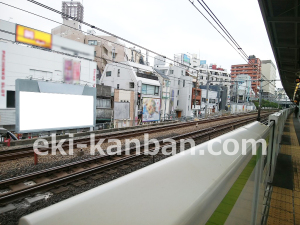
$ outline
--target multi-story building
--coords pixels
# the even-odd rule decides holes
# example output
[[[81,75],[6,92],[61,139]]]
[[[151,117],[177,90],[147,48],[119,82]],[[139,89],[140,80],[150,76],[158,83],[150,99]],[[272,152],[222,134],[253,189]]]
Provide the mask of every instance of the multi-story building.
[[[177,117],[181,117],[184,116],[189,117],[193,115],[193,111],[191,107],[192,92],[193,84],[193,79],[187,71],[185,67],[169,64],[171,65],[167,65],[162,61],[155,61],[156,62],[160,62],[160,64],[154,64],[154,68],[161,71],[161,73],[165,74],[170,80],[170,114],[176,113]]]
[[[134,118],[129,118],[132,120],[138,120],[142,122],[159,121],[160,119],[160,110],[161,86],[158,78],[155,72],[152,67],[139,64],[133,62],[125,61],[127,62],[122,62],[122,66],[118,63],[108,63],[105,68],[103,74],[100,79],[100,83],[112,87],[112,91],[116,89],[130,90],[134,92],[134,101],[135,105],[134,112]]]
[[[189,72],[192,76],[197,77],[198,75],[198,81],[200,85],[203,85],[207,83],[207,78],[209,75],[209,85],[221,85],[225,86],[229,88],[231,84],[231,77],[229,73],[227,73],[227,70],[217,66],[216,64],[211,64],[209,67],[207,64],[202,64],[202,61],[206,62],[206,60],[200,60],[201,59],[197,58],[197,54],[192,54],[188,53],[186,54],[183,53],[179,54],[175,54],[174,57],[175,65],[180,66],[184,68],[189,71]]]
[[[256,94],[258,94],[260,86],[260,82],[259,79],[261,79],[261,60],[253,55],[251,56],[249,56],[248,63],[249,64],[242,64],[232,65],[231,68],[231,79],[233,80],[235,79],[237,75],[245,74],[250,76],[252,81],[251,83],[251,87]]]
[[[62,15],[63,19],[63,25],[61,25],[52,29],[51,34],[56,35],[79,42],[93,46],[94,46],[94,51],[93,55],[94,59],[97,63],[97,76],[99,79],[106,65],[114,61],[117,62],[127,61],[131,59],[128,51],[124,44],[123,44],[116,38],[112,36],[104,36],[96,35],[96,32],[93,30],[87,30],[87,32],[82,31],[81,23],[77,21],[72,20],[68,20],[68,17]],[[74,10],[79,13],[74,13],[70,15],[76,18],[80,21],[81,18],[83,18],[83,6],[78,2],[62,2],[62,8],[69,12],[73,12]],[[140,57],[135,61],[139,62]]]
[[[110,86],[100,85],[97,84],[96,87],[97,91],[96,108],[96,123],[111,122],[111,120],[113,117],[112,99],[111,92],[111,88]]]
[[[252,79],[251,81],[251,76],[250,76],[246,74],[239,74],[241,75],[237,75],[235,79],[234,79],[232,91],[232,101],[236,103],[241,102],[248,102],[250,98],[250,97],[254,97],[254,93],[251,87]]]
[[[276,84],[275,82],[276,78],[276,68],[274,64],[271,60],[262,60],[261,63],[261,69],[262,73],[267,80],[269,80],[262,83],[263,86],[262,91],[262,96],[263,98],[271,100],[275,98],[275,94]]]
[[[228,88],[224,86],[220,85],[210,85],[208,89],[209,93],[208,98],[209,96],[208,103],[209,103],[209,107],[207,107],[212,109],[214,105],[214,107],[215,111],[225,110],[228,103],[227,102],[227,98]],[[205,105],[206,101],[206,95],[207,89],[206,85],[200,85],[200,87],[202,95],[201,108],[203,112],[203,105]]]
[[[30,38],[17,41],[19,36],[24,36],[25,31],[34,37],[39,31],[9,22],[0,20],[0,29],[9,31],[11,34],[0,32],[0,39],[4,39],[0,41],[0,51],[2,55],[2,61],[0,68],[5,75],[1,83],[0,110],[0,116],[1,118],[0,125],[10,130],[15,130],[15,85],[16,79],[29,79],[60,83],[66,83],[80,85],[86,85],[96,87],[96,64],[93,60],[93,47],[57,36],[51,36],[51,34],[43,33],[43,37],[48,37],[51,41],[52,45],[47,47],[34,46]],[[48,43],[44,40],[37,40],[36,43]],[[79,58],[76,56],[85,57],[86,59]],[[77,79],[73,83],[73,78]],[[23,44],[15,44],[20,42]],[[65,46],[63,49],[61,45]]]
[[[206,65],[202,65],[199,67],[199,71],[198,80],[200,85],[204,85],[207,84],[208,81],[209,85],[221,85],[226,87],[229,88],[231,84],[231,78],[229,72],[228,74],[226,69],[219,68],[215,68],[217,69],[210,68]]]
[[[218,111],[218,91],[208,90],[208,94],[207,96],[207,91],[206,86],[200,86],[202,95],[201,106],[201,114],[204,115],[205,113],[205,109],[207,106],[207,113],[210,114]],[[206,99],[208,99],[207,105],[206,103]]]
[[[164,119],[168,118],[168,114],[170,113],[170,80],[168,76],[163,72],[155,68],[154,70],[157,72],[157,75],[161,85],[161,97],[162,95],[161,102],[161,114],[162,120],[166,120]],[[167,74],[169,73],[168,71]]]
[[[197,118],[198,117],[201,111],[201,107],[202,93],[200,88],[199,87],[198,82],[195,81],[197,80],[194,80],[193,85],[192,92],[191,107],[194,112],[194,114]]]

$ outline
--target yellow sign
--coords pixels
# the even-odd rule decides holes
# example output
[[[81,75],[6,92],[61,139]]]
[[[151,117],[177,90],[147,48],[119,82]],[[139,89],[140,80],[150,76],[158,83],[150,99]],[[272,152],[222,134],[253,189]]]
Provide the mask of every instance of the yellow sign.
[[[19,25],[17,25],[16,28],[16,41],[19,42],[45,48],[51,49],[52,47],[52,35],[44,32],[33,29]]]

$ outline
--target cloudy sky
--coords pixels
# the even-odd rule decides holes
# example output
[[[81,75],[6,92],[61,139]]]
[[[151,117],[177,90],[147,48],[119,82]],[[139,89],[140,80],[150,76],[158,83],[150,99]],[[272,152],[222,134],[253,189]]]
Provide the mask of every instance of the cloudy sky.
[[[231,64],[241,64],[246,63],[241,57],[223,38],[205,19],[192,5],[189,0],[125,0],[83,0],[84,10],[84,21],[161,54],[173,59],[175,53],[193,53],[200,54],[200,59],[207,60],[208,64],[215,63],[230,71]],[[205,0],[206,3],[238,43],[248,55],[254,55],[262,60],[271,60],[275,63],[273,54],[265,28],[258,3],[257,1],[237,0]],[[1,4],[0,9],[0,19],[7,20],[37,29],[50,33],[52,28],[58,26],[58,24]],[[46,17],[59,22],[63,22],[60,15],[29,2],[25,0],[1,0],[3,2]],[[39,2],[61,11],[61,0],[37,0]],[[196,0],[195,3],[203,13],[204,11]],[[281,82],[277,82],[277,87],[282,87]],[[153,62],[153,58],[150,58],[151,63]],[[82,29],[87,30],[87,26]]]

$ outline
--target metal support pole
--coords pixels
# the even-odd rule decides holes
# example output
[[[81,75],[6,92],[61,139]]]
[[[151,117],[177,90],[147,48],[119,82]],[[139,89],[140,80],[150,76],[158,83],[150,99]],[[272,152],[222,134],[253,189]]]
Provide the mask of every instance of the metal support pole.
[[[260,80],[260,87],[259,94],[260,92],[259,99],[259,103],[258,112],[257,121],[260,121],[261,119],[260,115],[261,111],[261,107],[262,95],[262,77]]]
[[[194,90],[194,109],[196,113],[196,106],[195,108],[196,104],[196,98],[198,94],[197,88],[198,86],[198,81],[199,73],[199,69],[197,72],[196,86]]]
[[[238,103],[238,82],[236,80],[236,103]]]
[[[206,92],[206,99],[205,114],[205,118],[209,117],[208,116],[208,96],[209,82],[209,72],[207,68],[207,77]]]

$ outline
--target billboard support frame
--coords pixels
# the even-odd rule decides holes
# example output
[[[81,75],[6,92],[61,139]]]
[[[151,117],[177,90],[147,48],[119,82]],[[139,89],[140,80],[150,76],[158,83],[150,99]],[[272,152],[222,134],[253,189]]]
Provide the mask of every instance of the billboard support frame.
[[[20,91],[28,92],[45,93],[53,93],[55,92],[45,91],[41,92],[39,87],[38,82],[41,82],[41,81],[25,79],[16,79],[15,91],[16,123],[16,132],[21,133],[34,133],[51,131],[64,130],[72,129],[87,128],[94,128],[96,125],[96,88],[91,87],[87,86],[82,86],[83,91],[81,95],[91,96],[93,96],[93,124],[92,126],[86,125],[88,126],[76,126],[64,127],[50,128],[40,129],[24,130],[20,130]],[[68,90],[69,93],[62,92],[56,94],[62,94],[79,95],[78,92],[78,88],[76,91],[72,93],[72,91]],[[44,83],[54,84],[56,83],[46,82],[42,82]],[[59,84],[62,85],[73,85],[71,84]],[[78,87],[80,85],[74,85],[74,87]]]

